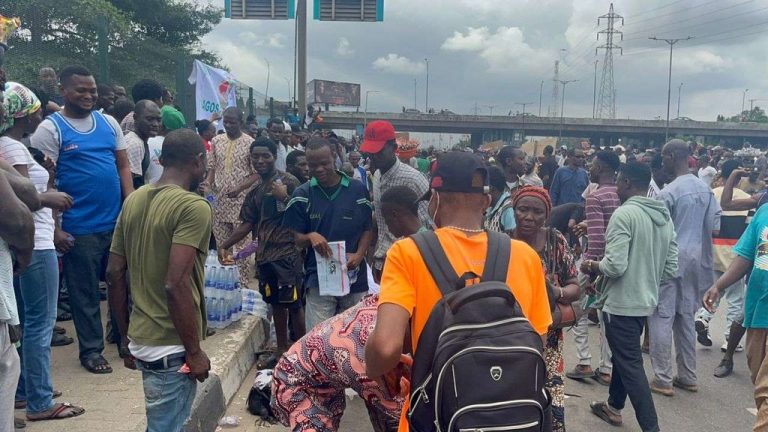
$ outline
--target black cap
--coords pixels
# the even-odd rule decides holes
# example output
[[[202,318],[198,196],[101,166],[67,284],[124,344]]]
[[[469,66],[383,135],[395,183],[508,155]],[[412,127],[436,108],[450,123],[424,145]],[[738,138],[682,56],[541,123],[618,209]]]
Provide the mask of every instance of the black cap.
[[[485,194],[490,192],[488,172],[484,162],[481,158],[471,153],[459,151],[453,151],[441,154],[433,164],[431,171],[430,184],[430,188],[438,191],[445,192],[476,193]]]

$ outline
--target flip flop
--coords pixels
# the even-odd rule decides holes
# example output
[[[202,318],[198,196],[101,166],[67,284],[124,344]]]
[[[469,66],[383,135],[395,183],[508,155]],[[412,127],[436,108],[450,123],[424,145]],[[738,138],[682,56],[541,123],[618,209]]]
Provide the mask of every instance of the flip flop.
[[[85,369],[94,374],[109,374],[113,372],[112,368],[107,361],[103,356],[99,355],[100,356],[92,357],[87,359],[81,360],[81,364]]]
[[[68,321],[72,320],[72,316],[71,313],[67,312],[61,312],[63,313],[58,314],[56,318],[56,321]]]
[[[26,409],[27,405],[27,401],[25,400],[19,400],[14,402],[14,409]],[[57,390],[53,390],[52,394],[52,398],[55,399],[61,396],[62,392]]]
[[[27,421],[33,421],[56,420],[72,418],[81,415],[86,411],[83,408],[66,403],[58,403],[50,410],[43,413],[37,414],[43,416],[39,417],[31,417],[27,413]]]
[[[59,334],[64,334],[66,333],[66,329],[62,327],[58,326],[55,325],[53,331],[54,333]]]

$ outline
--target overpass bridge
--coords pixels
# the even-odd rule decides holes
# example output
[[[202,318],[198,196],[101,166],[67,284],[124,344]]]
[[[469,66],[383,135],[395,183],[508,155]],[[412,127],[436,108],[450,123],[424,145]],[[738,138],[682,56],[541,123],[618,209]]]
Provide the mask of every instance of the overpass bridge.
[[[336,129],[356,129],[368,121],[378,119],[391,121],[397,131],[468,134],[472,135],[472,144],[477,145],[483,142],[499,139],[510,142],[519,142],[522,136],[558,136],[562,129],[562,136],[566,137],[589,138],[593,142],[616,143],[620,138],[627,143],[629,139],[642,141],[645,145],[659,145],[665,140],[666,120],[597,119],[585,118],[564,118],[554,117],[539,117],[526,115],[500,116],[444,114],[380,113],[339,112],[327,111],[321,114],[324,120],[322,127]],[[768,124],[749,122],[740,123],[695,121],[691,120],[670,120],[669,137],[680,136],[708,137],[710,142],[719,140],[748,141],[763,146],[768,144]]]

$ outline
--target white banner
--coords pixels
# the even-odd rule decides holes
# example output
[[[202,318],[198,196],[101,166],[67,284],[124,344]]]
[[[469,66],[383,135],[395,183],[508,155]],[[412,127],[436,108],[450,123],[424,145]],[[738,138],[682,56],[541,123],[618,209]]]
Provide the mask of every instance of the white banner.
[[[236,106],[236,88],[234,75],[224,70],[212,67],[198,60],[194,60],[192,72],[188,79],[189,83],[195,85],[196,89],[196,120],[209,119],[215,113],[222,114],[223,110],[230,106]]]

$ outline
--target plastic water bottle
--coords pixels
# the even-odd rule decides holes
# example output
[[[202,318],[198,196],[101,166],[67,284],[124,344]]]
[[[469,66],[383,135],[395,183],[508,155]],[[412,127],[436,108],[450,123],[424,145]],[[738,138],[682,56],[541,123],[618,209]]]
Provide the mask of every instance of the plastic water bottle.
[[[227,307],[229,318],[229,323],[236,321],[236,312],[235,297],[236,281],[238,277],[235,267],[231,266],[227,269],[226,286],[226,293]]]
[[[213,329],[218,329],[218,317],[216,311],[215,299],[209,297],[206,300],[206,306],[208,326]]]

